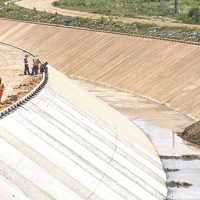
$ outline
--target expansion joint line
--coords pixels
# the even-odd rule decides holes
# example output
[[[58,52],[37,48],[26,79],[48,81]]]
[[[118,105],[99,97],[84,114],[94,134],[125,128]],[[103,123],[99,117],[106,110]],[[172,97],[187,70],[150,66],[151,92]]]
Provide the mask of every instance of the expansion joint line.
[[[118,146],[117,142],[118,140],[117,128],[116,123],[114,123],[115,127],[115,141],[116,139],[115,144],[115,148],[112,155],[107,167],[108,168],[110,166],[112,161],[113,161],[115,153],[116,153]],[[106,174],[104,173],[106,172],[104,172],[99,182],[96,186],[95,188],[87,198],[89,200],[94,193],[95,195],[95,192],[98,188],[99,186],[102,182]]]

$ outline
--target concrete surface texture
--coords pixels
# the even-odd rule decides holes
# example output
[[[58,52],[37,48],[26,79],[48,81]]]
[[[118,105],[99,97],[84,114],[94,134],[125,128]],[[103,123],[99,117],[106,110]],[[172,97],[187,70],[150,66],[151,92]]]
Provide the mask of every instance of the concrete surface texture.
[[[56,12],[63,15],[75,17],[81,17],[85,18],[98,19],[102,17],[108,18],[110,17],[102,14],[96,14],[83,12],[71,10],[63,9],[58,8],[53,6],[52,3],[56,0],[22,0],[15,3],[18,4],[20,6],[31,9],[36,8],[37,10],[44,11],[52,13],[56,13]],[[196,28],[200,28],[200,25],[195,25],[178,23],[169,21],[164,21],[160,19],[144,19],[134,18],[120,17],[112,16],[112,19],[115,21],[121,21],[125,23],[132,23],[136,22],[141,23],[147,23],[156,24],[160,26],[170,26],[185,27]]]
[[[194,155],[200,155],[200,149],[188,143],[180,138],[177,134],[181,132],[188,126],[196,122],[195,121],[183,114],[158,103],[142,97],[129,93],[125,91],[114,88],[108,87],[97,83],[71,77],[70,79],[80,86],[85,89],[92,94],[96,96],[120,112],[124,115],[131,121],[143,130],[147,134],[151,141],[154,145],[159,155],[164,156],[171,156]]]
[[[0,197],[5,200],[14,198],[19,200],[26,199],[71,199],[111,200],[136,199],[153,200],[164,199],[168,193],[165,186],[166,176],[163,170],[161,162],[154,148],[142,131],[135,126],[122,115],[104,103],[88,94],[73,84],[63,75],[51,67],[49,82],[39,95],[10,115],[0,120]]]
[[[181,113],[168,108],[165,106],[145,98],[115,88],[107,87],[103,85],[73,77],[71,80],[88,91],[119,111],[140,128],[147,134],[159,154],[162,158],[162,162],[167,173],[168,192],[167,199],[174,200],[199,200],[200,196],[199,188],[200,186],[199,171],[200,173],[199,164],[200,149],[189,143],[181,139],[176,133],[183,131],[185,127],[195,122],[194,120]],[[185,159],[180,157],[186,154]]]
[[[200,69],[199,65],[200,61],[200,46],[191,45],[187,44],[172,42],[118,35],[96,32],[92,32],[85,30],[76,30],[68,28],[54,27],[22,23],[4,20],[0,20],[0,41],[19,46],[29,51],[40,55],[49,61],[54,66],[63,73],[69,76],[72,75],[77,77],[81,77],[128,91],[152,99],[190,116],[196,119],[200,119],[200,111],[199,107],[200,95],[200,91],[199,87],[200,81],[199,77]]]

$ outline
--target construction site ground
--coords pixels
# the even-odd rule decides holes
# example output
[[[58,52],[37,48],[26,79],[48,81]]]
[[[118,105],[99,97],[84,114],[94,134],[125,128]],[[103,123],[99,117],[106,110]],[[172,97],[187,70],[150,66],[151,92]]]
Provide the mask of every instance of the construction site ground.
[[[169,184],[169,191],[168,198],[180,200],[198,200],[200,195],[199,192],[200,183],[197,175],[200,171],[199,164],[200,149],[196,146],[183,140],[176,133],[183,131],[188,126],[200,119],[199,88],[200,79],[199,78],[200,47],[196,45],[184,44],[176,42],[132,37],[74,29],[45,26],[0,20],[0,24],[2,27],[0,31],[0,40],[5,42],[25,49],[33,53],[39,54],[46,59],[54,66],[63,73],[72,78],[75,82],[106,102],[125,115],[145,132],[156,147],[159,154],[162,158],[165,167],[168,171],[168,181],[174,181],[175,184]],[[182,159],[181,155],[189,155],[186,160]]]
[[[134,47],[136,44],[137,52],[132,48],[134,55],[139,55],[138,59],[132,56],[129,51],[123,56],[121,62],[116,60],[114,55],[108,62],[106,60],[105,65],[110,65],[110,68],[106,67],[106,77],[103,71],[99,70],[101,65],[94,69],[95,75],[87,72],[91,70],[89,67],[83,69],[88,73],[83,72],[77,73],[78,68],[68,70],[62,69],[63,72],[69,75],[74,75],[105,84],[109,85],[153,99],[174,109],[186,114],[194,119],[199,120],[200,118],[198,113],[199,91],[199,69],[198,65],[199,61],[194,61],[199,57],[199,47],[194,51],[193,47],[189,45],[179,46],[179,48],[174,48],[176,43],[171,43],[169,47],[166,42],[165,45],[160,43],[159,52],[157,52],[157,48],[159,45],[154,41],[156,49],[152,49],[154,45],[147,43],[133,43]],[[18,2],[20,6],[29,8],[31,9],[36,8],[39,10],[45,10],[52,13],[56,12],[63,15],[80,17],[93,18],[107,17],[108,16],[89,13],[85,13],[77,11],[67,10],[57,8],[52,5],[53,0],[43,1],[44,0],[31,1],[23,0]],[[136,22],[147,23],[154,23],[160,26],[183,26],[199,29],[200,25],[192,25],[160,20],[161,19],[150,19],[146,20],[142,19],[125,18],[115,18],[115,20],[119,20],[128,23]],[[185,132],[183,137],[189,141],[194,141],[193,135],[195,135],[193,126],[192,130]],[[113,44],[119,47],[118,48],[123,50],[125,46],[129,49],[129,45],[125,44],[123,48],[120,43],[110,42],[108,47],[114,52],[116,52],[115,46],[113,49]],[[127,70],[129,66],[129,57],[134,60],[135,67],[130,66],[131,70]],[[94,64],[89,60],[84,61],[84,63],[80,62],[81,65],[90,66]],[[148,66],[152,69],[152,65],[154,65],[153,71],[148,71]],[[68,66],[71,66],[71,59],[65,61],[70,62]],[[154,86],[157,81],[159,88]],[[152,86],[152,90],[148,89],[147,85],[151,87]],[[128,76],[126,72],[134,74]],[[189,76],[189,78],[185,77],[186,72]],[[106,56],[101,52],[105,60]],[[100,59],[95,61],[101,63]],[[119,67],[116,71],[116,66],[121,66]],[[137,68],[142,68],[139,72]],[[113,73],[115,74],[115,78],[113,79]],[[104,48],[108,49],[106,44]],[[86,59],[88,58],[88,54],[86,54]],[[197,135],[195,138],[196,143],[198,144],[196,139]],[[121,71],[123,71],[122,77],[121,75]],[[120,77],[116,76],[120,73]],[[139,83],[141,79],[143,83]],[[147,73],[141,73],[142,72],[149,72]],[[111,78],[109,74],[112,74]]]
[[[140,96],[144,96],[174,109],[191,117],[196,120],[200,119],[200,90],[199,86],[200,82],[199,76],[200,70],[199,66],[200,60],[200,46],[170,41],[157,40],[153,39],[130,36],[120,35],[84,30],[49,26],[25,23],[12,21],[0,20],[1,29],[0,30],[0,40],[13,45],[23,48],[28,51],[39,55],[50,63],[57,69],[68,76],[72,75],[77,77],[81,77],[93,81],[134,93]]]
[[[40,75],[37,77],[30,76],[28,75],[24,75],[24,67],[23,60],[26,53],[22,51],[0,43],[0,58],[1,62],[0,71],[0,75],[5,86],[5,90],[2,97],[2,103],[0,106],[0,110],[1,110],[10,105],[27,94],[29,92],[38,84],[41,79],[42,76]],[[10,97],[15,95],[14,99]],[[31,57],[30,59],[29,57],[30,61],[31,63]]]

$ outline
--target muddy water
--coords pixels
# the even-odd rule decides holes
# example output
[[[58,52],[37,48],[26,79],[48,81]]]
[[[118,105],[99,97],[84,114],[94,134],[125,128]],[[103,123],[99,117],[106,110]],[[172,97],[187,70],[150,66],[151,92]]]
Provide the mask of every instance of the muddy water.
[[[200,153],[200,149],[196,147],[181,139],[176,133],[172,127],[167,128],[157,124],[156,123],[151,121],[147,118],[138,118],[140,119],[131,120],[136,124],[147,134],[154,145],[159,155],[166,156],[172,156],[191,155],[199,155]],[[182,127],[178,129],[181,131],[184,128]],[[165,118],[165,120],[167,124],[167,120]]]
[[[188,187],[168,187],[168,198],[170,199],[183,200],[199,200],[200,198],[200,160],[192,160],[172,159],[165,159],[161,161],[163,162],[163,163],[166,168],[175,169],[179,169],[179,171],[173,172],[167,172],[167,175],[168,181],[173,181],[181,183],[185,182],[186,183],[192,184],[192,186]]]
[[[167,168],[171,172],[167,172],[168,182],[173,181],[171,185],[168,188],[168,199],[185,200],[200,200],[200,160],[191,160],[190,158],[186,160],[171,158],[172,157],[179,157],[183,155],[200,155],[200,149],[189,143],[181,139],[176,133],[183,131],[185,127],[190,125],[195,122],[195,121],[187,116],[148,99],[117,89],[108,87],[84,80],[72,78],[73,81],[104,101],[126,116],[146,133],[155,147],[160,156],[162,156],[162,161],[166,170]],[[192,185],[188,187],[183,186],[191,183]]]

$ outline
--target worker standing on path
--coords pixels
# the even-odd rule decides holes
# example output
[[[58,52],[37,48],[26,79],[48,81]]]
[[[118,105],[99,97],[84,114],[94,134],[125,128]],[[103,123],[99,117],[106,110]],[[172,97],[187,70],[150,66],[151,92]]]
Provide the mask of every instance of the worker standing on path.
[[[32,71],[32,75],[36,75],[37,77],[38,73],[39,65],[39,60],[38,56],[35,56],[33,59],[33,66]]]
[[[48,66],[47,68],[48,62],[46,62],[42,64],[40,68],[40,73],[44,73],[43,72],[47,73],[48,71]]]
[[[1,103],[1,99],[3,95],[3,92],[5,88],[4,84],[2,83],[2,79],[0,77],[0,105]]]
[[[24,75],[28,74],[27,73],[27,71],[30,76],[30,73],[28,63],[28,56],[26,53],[24,60]]]

